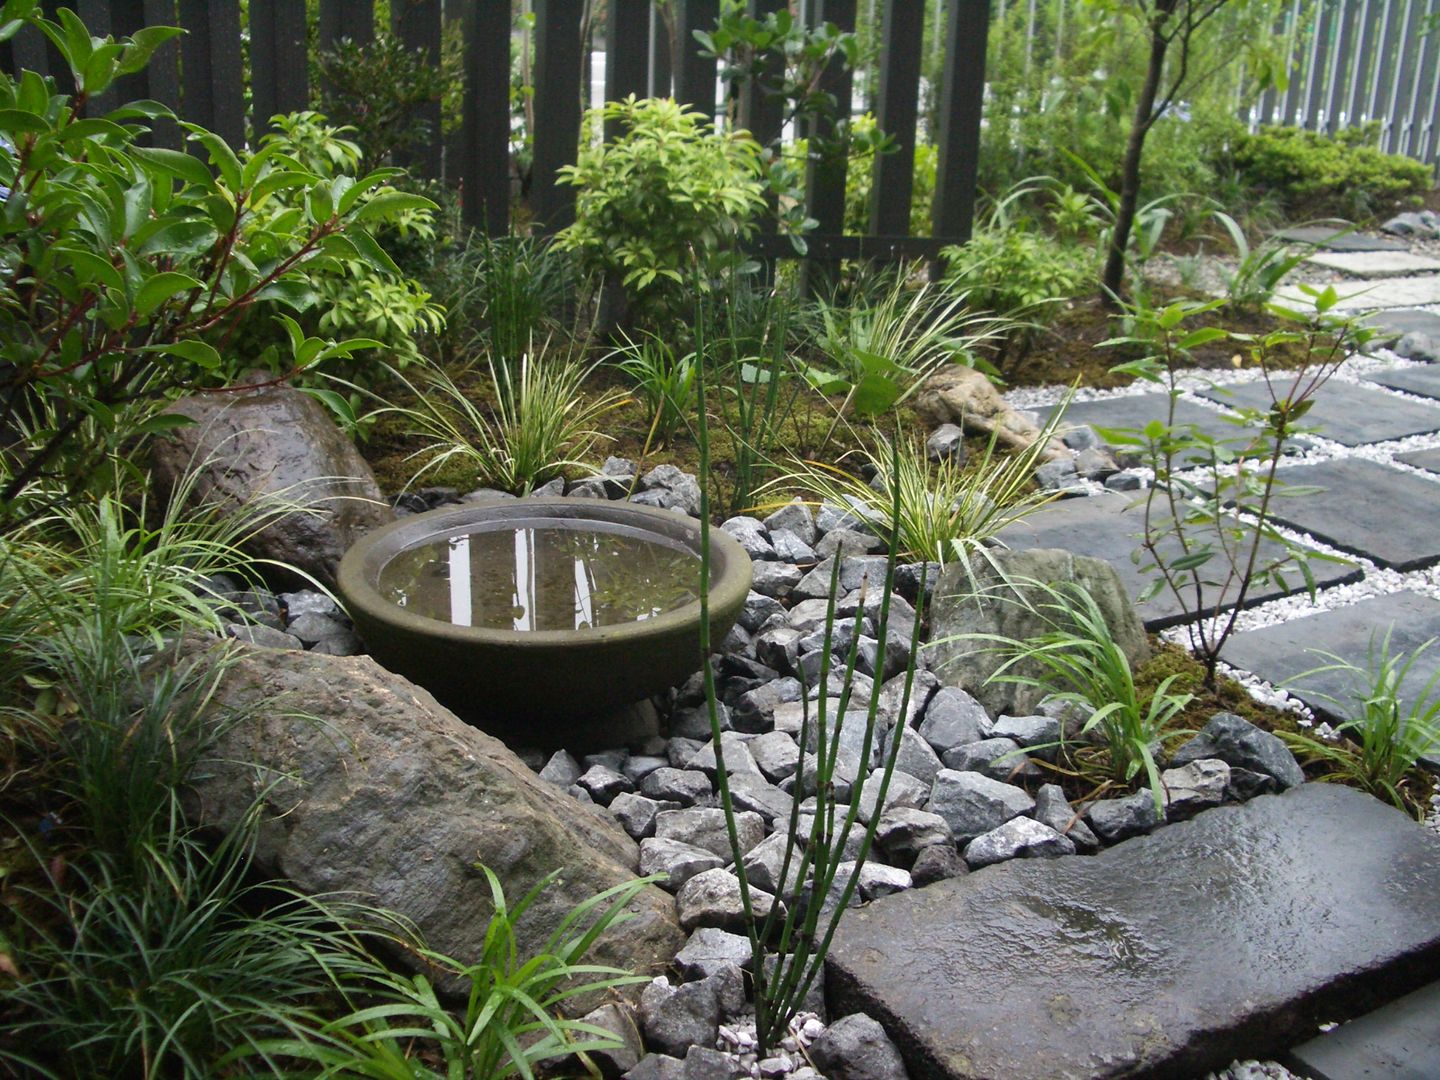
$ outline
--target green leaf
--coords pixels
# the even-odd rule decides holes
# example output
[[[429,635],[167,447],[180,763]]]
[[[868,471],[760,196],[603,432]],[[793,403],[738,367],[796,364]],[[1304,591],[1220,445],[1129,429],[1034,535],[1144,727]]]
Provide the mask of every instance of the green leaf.
[[[405,192],[385,191],[374,196],[356,213],[355,220],[362,223],[387,219],[409,210],[428,209],[436,209],[436,204],[424,197]]]
[[[50,131],[50,125],[44,118],[28,111],[13,109],[0,109],[0,129],[10,134],[36,133]]]
[[[182,30],[176,27],[160,26],[152,26],[137,30],[131,37],[132,44],[125,48],[118,68],[119,74],[125,75],[137,73],[146,66],[155,50],[166,41],[181,34]]]
[[[198,340],[191,339],[182,341],[149,347],[150,351],[160,352],[164,354],[178,357],[206,370],[217,370],[222,367],[223,361],[219,353],[213,346]]]
[[[338,418],[343,425],[352,428],[358,425],[358,419],[353,407],[348,399],[334,390],[316,387],[301,387],[302,392],[307,393],[321,402]]]
[[[190,134],[191,140],[197,142],[207,150],[211,163],[215,165],[228,189],[234,194],[242,189],[242,167],[239,159],[223,138],[195,124],[183,123],[182,125]]]
[[[157,274],[145,281],[137,292],[134,304],[136,312],[142,316],[149,315],[169,299],[179,294],[194,289],[204,288],[202,282],[186,274],[173,271],[166,271]]]
[[[168,149],[156,147],[132,146],[129,152],[141,161],[162,173],[178,178],[188,184],[213,189],[214,181],[210,171],[202,161],[190,154]]]

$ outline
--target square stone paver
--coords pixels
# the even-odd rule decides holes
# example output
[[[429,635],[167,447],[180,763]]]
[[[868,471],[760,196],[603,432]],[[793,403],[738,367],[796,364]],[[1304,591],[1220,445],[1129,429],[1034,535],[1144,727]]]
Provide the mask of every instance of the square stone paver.
[[[1354,251],[1350,252],[1325,252],[1310,256],[1305,262],[1361,278],[1374,279],[1401,277],[1413,274],[1432,273],[1440,269],[1440,260],[1404,251]]]
[[[1064,423],[1071,425],[1089,425],[1097,429],[1142,429],[1153,420],[1165,421],[1169,396],[1164,393],[1150,393],[1074,403],[1066,410]],[[1202,433],[1225,442],[1233,451],[1238,452],[1254,439],[1258,432],[1256,428],[1235,422],[1222,413],[1183,399],[1176,402],[1175,425],[1193,425]],[[1197,462],[1201,459],[1198,454],[1189,459]],[[1045,410],[1047,418],[1052,410]]]
[[[1391,631],[1391,653],[1413,655],[1427,640],[1440,636],[1440,601],[1419,593],[1407,591],[1369,598],[1347,607],[1320,612],[1275,625],[1238,633],[1228,640],[1221,657],[1228,663],[1288,689],[1332,721],[1347,719],[1353,708],[1352,696],[1361,689],[1346,672],[1323,672],[1296,681],[1296,676],[1333,662],[1319,653],[1331,653],[1364,669],[1374,649],[1377,656],[1387,630]],[[1410,702],[1440,668],[1440,642],[1420,654],[1401,686],[1402,701]]]
[[[1440,448],[1395,455],[1395,460],[1420,469],[1435,473],[1440,474]]]
[[[1139,548],[1144,519],[1144,507],[1123,494],[1109,494],[1054,503],[1004,530],[1000,538],[1013,549],[1061,548],[1076,554],[1104,559],[1115,568],[1133,600],[1139,598],[1154,579],[1131,556]],[[1193,620],[1195,604],[1183,605],[1166,589],[1137,607],[1148,629],[1156,630]],[[1355,564],[1314,560],[1310,567],[1321,588],[1357,580],[1361,574]],[[1296,571],[1285,573],[1288,589],[1276,584],[1253,587],[1245,603],[1246,608],[1305,588],[1302,576]],[[1279,544],[1265,542],[1261,549],[1262,565],[1282,555]],[[1179,554],[1178,543],[1171,538],[1164,543],[1162,554]]]
[[[1338,283],[1335,287],[1339,299],[1332,310],[1337,313],[1361,312],[1373,309],[1422,306],[1440,303],[1440,275],[1393,278],[1375,282]],[[1296,284],[1278,288],[1274,298],[1276,302],[1306,310],[1311,305],[1311,298]]]
[[[1440,484],[1376,462],[1351,458],[1281,469],[1278,479],[1291,488],[1313,486],[1320,490],[1272,500],[1272,516],[1277,522],[1308,533],[1323,542],[1344,551],[1369,558],[1381,567],[1405,571],[1423,568],[1440,561]]]
[[[1321,1035],[1292,1050],[1282,1059],[1287,1068],[1313,1080],[1430,1080],[1440,1076],[1440,983],[1434,983],[1399,1000]]]
[[[1343,232],[1327,226],[1302,226],[1284,230],[1275,234],[1278,239],[1292,243],[1306,243],[1331,251],[1360,252],[1402,252],[1408,250],[1408,246],[1400,241],[1370,236],[1354,232]]]
[[[1313,406],[1304,419],[1306,426],[1318,426],[1317,434],[1351,447],[1440,431],[1440,408],[1395,397],[1380,390],[1332,380],[1316,393]],[[1218,387],[1202,392],[1203,396],[1220,404],[1269,410],[1272,400],[1264,382],[1256,382]],[[1277,393],[1287,384],[1277,382]]]
[[[1365,321],[1370,325],[1380,328],[1382,332],[1382,340],[1396,340],[1407,334],[1414,333],[1440,339],[1440,315],[1424,310],[1412,308],[1395,308],[1375,312]]]
[[[1370,376],[1369,380],[1384,386],[1433,399],[1440,399],[1440,366],[1425,366],[1399,369]]]

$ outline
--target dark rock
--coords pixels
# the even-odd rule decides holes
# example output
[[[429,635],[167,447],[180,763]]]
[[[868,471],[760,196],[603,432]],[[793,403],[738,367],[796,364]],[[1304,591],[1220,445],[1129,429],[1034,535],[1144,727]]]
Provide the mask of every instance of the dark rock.
[[[1179,767],[1205,758],[1217,758],[1232,766],[1266,774],[1274,778],[1283,790],[1302,784],[1305,778],[1292,753],[1278,737],[1262,730],[1235,714],[1217,712],[1207,723],[1198,735],[1180,747],[1169,761],[1170,767]]]
[[[753,737],[748,746],[751,756],[762,775],[774,784],[794,774],[801,758],[799,748],[794,738],[785,732],[773,731]]]
[[[920,600],[922,579],[924,586],[924,598],[928,601],[943,570],[943,564],[932,561],[922,562],[898,563],[895,569],[894,585],[896,592],[913,604]]]
[[[647,1045],[668,1055],[679,1056],[686,1054],[692,1045],[714,1045],[721,1019],[721,1004],[716,986],[708,979],[686,983],[674,988],[658,979],[645,987],[641,997],[641,1020]]]
[[[713,736],[709,707],[703,703],[692,707],[678,708],[671,714],[668,727],[671,735],[704,743]],[[722,732],[731,728],[729,707],[721,702],[716,702],[717,716]]]
[[[579,776],[575,783],[588,792],[597,804],[608,806],[615,796],[623,792],[632,792],[635,788],[634,782],[622,773],[602,765],[594,765]]]
[[[952,844],[924,846],[917,854],[914,863],[910,869],[913,887],[920,888],[936,882],[966,875],[969,867]]]
[[[1036,802],[1033,818],[1070,839],[1078,852],[1091,852],[1099,848],[1099,840],[1070,804],[1059,786],[1054,784],[1041,785],[1035,796]]]
[[[957,746],[980,741],[990,736],[993,725],[983,706],[973,696],[959,688],[942,686],[930,700],[926,707],[918,730],[936,752],[941,755]]]
[[[816,553],[822,560],[837,555],[841,557],[873,554],[884,550],[885,543],[872,533],[851,528],[836,528],[829,531],[814,545]]]
[[[957,842],[963,844],[1017,816],[1030,813],[1035,808],[1035,801],[1022,789],[976,773],[943,769],[936,777],[927,809],[943,818],[950,827]]]
[[[820,507],[815,516],[816,531],[821,537],[837,530],[866,531],[866,521],[853,507],[845,508],[825,501]]]
[[[1124,469],[1106,478],[1103,485],[1109,490],[1119,492],[1130,492],[1142,490],[1146,486],[1147,480],[1146,474],[1136,469]]]
[[[748,747],[746,737],[736,732],[722,732],[719,749],[724,761],[727,775],[742,773],[758,773],[758,767]],[[687,769],[701,771],[714,782],[718,770],[716,744],[712,740],[705,743],[690,760]]]
[[[645,754],[636,754],[628,757],[620,769],[638,786],[646,777],[660,768],[669,767],[668,757],[656,756]]]
[[[682,1080],[684,1063],[681,1059],[664,1054],[650,1053],[640,1059],[639,1063],[624,1075],[624,1080]]]
[[[737,932],[744,932],[746,919],[738,878],[727,870],[719,868],[705,871],[693,877],[677,890],[676,907],[682,929],[689,931],[701,926],[709,926]],[[773,903],[773,897],[758,888],[749,888],[752,915],[757,919],[767,918]]]
[[[781,887],[781,875],[788,838],[785,830],[777,830],[746,854],[742,863],[749,883],[773,895],[787,895],[793,891],[794,881],[800,858],[798,846],[792,857],[789,871],[790,879],[785,888]]]
[[[336,616],[342,614],[339,604],[330,596],[312,589],[302,589],[297,591],[281,593],[278,598],[283,605],[288,618],[296,619],[303,615],[312,614]]]
[[[1042,688],[1044,671],[1031,661],[1012,665],[1009,674],[1041,679],[1042,687],[987,681],[1006,660],[1001,654],[977,647],[970,634],[990,634],[1021,641],[1053,629],[1044,618],[1013,598],[1015,592],[1030,593],[1023,581],[1032,580],[1056,585],[1073,582],[1085,588],[1095,600],[1113,635],[1134,669],[1149,656],[1149,646],[1143,626],[1118,574],[1107,562],[1055,549],[1033,549],[1024,551],[993,550],[985,560],[970,560],[976,577],[972,580],[960,564],[948,568],[938,587],[932,608],[934,669],[944,683],[967,688],[991,714],[1029,715],[1047,692]],[[1043,612],[1045,596],[1032,597]]]
[[[1229,787],[1230,767],[1223,761],[1216,759],[1201,759],[1180,767],[1165,770],[1160,777],[1164,795],[1166,819],[1172,822],[1188,819],[1204,809],[1220,805],[1224,800]]]
[[[675,967],[685,981],[708,978],[728,964],[748,971],[753,966],[753,954],[750,942],[746,936],[711,927],[701,927],[693,932],[685,945],[675,957]]]
[[[947,423],[941,425],[933,431],[927,440],[926,447],[927,458],[933,462],[952,460],[960,464],[965,458],[965,449],[963,439],[963,431],[957,424]]]
[[[1403,335],[1393,347],[1396,354],[1404,358],[1427,363],[1440,362],[1440,338],[1430,334],[1410,332]]]
[[[664,767],[655,770],[645,777],[640,784],[640,793],[651,799],[676,802],[683,807],[693,806],[708,797],[713,789],[709,777],[700,771]]]
[[[256,873],[284,879],[305,893],[352,892],[414,921],[431,947],[465,962],[473,960],[493,911],[489,888],[474,866],[482,862],[498,876],[507,896],[516,901],[559,866],[566,871],[537,898],[516,930],[520,953],[536,955],[569,911],[598,892],[635,877],[636,845],[607,813],[580,805],[540,779],[499,741],[460,721],[424,691],[366,658],[328,658],[311,653],[264,651],[236,646],[213,694],[213,704],[235,720],[217,728],[206,768],[192,778],[194,820],[208,829],[235,830],[256,799],[256,776],[265,776],[265,802],[253,854]],[[634,917],[602,936],[592,954],[594,962],[643,971],[668,962],[680,941],[671,899],[649,886],[629,905]],[[186,638],[164,666],[219,659],[210,639]],[[413,968],[417,958],[401,952],[395,962]]]
[[[904,869],[869,860],[860,866],[857,875],[854,861],[837,864],[837,881],[844,882],[852,876],[856,876],[856,889],[861,901],[867,902],[912,888],[911,875]]]
[[[1279,783],[1270,775],[1232,766],[1229,775],[1230,783],[1226,795],[1228,800],[1242,802],[1262,794],[1271,794],[1280,791]]]
[[[1078,451],[1101,447],[1105,445],[1093,428],[1087,424],[1080,424],[1065,428],[1061,436],[1061,441],[1067,448]]]
[[[886,791],[884,811],[903,808],[920,809],[928,800],[933,782],[924,782],[897,768],[892,774],[889,786]],[[867,824],[874,815],[879,798],[883,771],[877,768],[867,779],[859,795],[857,814],[859,820]]]
[[[724,810],[709,808],[693,808],[660,812],[656,820],[656,838],[676,840],[707,850],[729,862],[731,854],[729,834]],[[752,812],[740,812],[735,815],[736,830],[742,853],[751,849],[765,837],[766,831],[760,815]]]
[[[691,517],[698,517],[700,510],[700,489],[695,477],[680,470],[674,465],[662,464],[649,471],[640,479],[641,492],[632,497],[633,501],[682,512]]]
[[[946,751],[941,758],[946,767],[954,770],[979,772],[994,779],[1009,782],[1017,778],[1038,776],[1041,772],[1013,739],[993,737],[973,743],[965,744]]]
[[[600,1070],[602,1077],[616,1078],[635,1068],[644,1052],[641,1034],[629,1009],[618,1004],[607,1004],[582,1017],[583,1022],[597,1026],[614,1035],[621,1045],[610,1049],[587,1051],[587,1056]],[[577,1059],[574,1063],[578,1068],[579,1063]]]
[[[834,1011],[861,1010],[883,1021],[917,1072],[939,1080],[1170,1077],[1199,1077],[1238,1058],[1267,1056],[1313,1035],[1316,1017],[1344,1019],[1433,978],[1440,947],[1440,840],[1402,815],[1360,792],[1329,784],[1308,784],[1282,795],[1215,811],[1083,859],[1008,862],[967,877],[888,897],[845,917],[828,956],[828,992]]]
[[[970,841],[965,847],[963,854],[966,863],[974,869],[1015,858],[1050,858],[1074,854],[1076,849],[1072,841],[1050,827],[1030,818],[1020,816]]]
[[[813,547],[818,538],[814,517],[809,506],[797,499],[778,509],[763,519],[763,523],[771,533],[781,530],[790,531],[806,544]]]
[[[777,554],[768,538],[766,528],[760,520],[746,516],[734,516],[723,522],[721,528],[740,544],[752,560],[776,560]]]
[[[1149,832],[1165,823],[1163,813],[1157,809],[1154,794],[1147,788],[1129,796],[1092,802],[1086,809],[1086,816],[1093,831],[1105,842],[1112,843]]]
[[[908,1080],[908,1074],[899,1051],[878,1022],[865,1014],[856,1012],[833,1023],[809,1046],[809,1055],[825,1076],[837,1080]]]
[[[565,481],[563,477],[557,477],[527,492],[527,497],[540,498],[559,497],[565,495]]]
[[[300,639],[291,634],[259,624],[246,624],[226,623],[225,628],[226,636],[244,643],[267,649],[282,650],[303,650],[304,646]]]
[[[1109,452],[1100,448],[1088,448],[1077,454],[1074,463],[1075,470],[1084,479],[1102,481],[1119,472],[1119,466]]]
[[[748,1080],[749,1074],[736,1058],[720,1050],[706,1046],[697,1045],[690,1048],[683,1063],[682,1080],[744,1080]]]
[[[729,777],[729,790],[733,806],[738,810],[758,813],[770,828],[778,827],[788,822],[792,807],[792,799],[790,795],[767,781],[757,772],[740,772]]]
[[[245,548],[254,557],[291,566],[332,587],[341,556],[363,534],[394,519],[394,512],[385,504],[370,469],[351,441],[339,431],[324,405],[310,395],[282,384],[230,394],[192,395],[173,402],[166,411],[191,418],[195,423],[171,430],[152,444],[152,473],[162,492],[175,488],[189,470],[199,470],[188,492],[194,504],[217,504],[233,514],[261,499],[282,499],[298,508],[269,522],[246,541]]]
[[[582,770],[573,756],[566,751],[560,750],[554,753],[539,772],[538,777],[563,789],[572,786],[580,777]]]
[[[704,740],[686,738],[672,735],[667,741],[666,753],[672,767],[678,769],[684,769],[697,751],[704,745]]]
[[[661,811],[679,808],[679,803],[655,800],[636,794],[623,792],[614,796],[608,804],[609,809],[632,839],[638,841],[654,835],[656,817]]]
[[[903,672],[883,682],[878,697],[878,710],[886,725],[892,728],[897,721],[904,705],[903,725],[909,729],[917,726],[933,694],[940,688],[939,681],[931,671],[920,667],[914,672],[910,685],[910,696],[908,702],[904,701],[906,677]]]
[[[795,671],[800,653],[799,643],[803,635],[792,627],[785,625],[771,628],[758,635],[755,641],[757,658],[771,667],[788,674]]]
[[[771,616],[783,614],[784,609],[775,598],[754,589],[752,579],[752,588],[748,595],[737,622],[750,633],[757,633]],[[756,564],[761,567],[766,564]]]
[[[1437,232],[1431,223],[1418,212],[1402,212],[1385,221],[1380,227],[1382,231],[1393,235],[1422,238],[1436,238]]]
[[[784,529],[770,531],[770,542],[774,550],[775,558],[787,564],[809,565],[816,563],[820,557],[813,547],[792,531]]]
[[[736,702],[732,712],[732,723],[736,730],[749,733],[761,733],[773,729],[773,719],[775,708],[780,704],[799,701],[802,694],[801,682],[792,677],[781,677],[745,693]]]
[[[876,842],[885,857],[899,867],[911,867],[923,850],[940,844],[954,851],[954,837],[947,821],[939,815],[928,811],[903,807],[885,810],[876,826]]]
[[[678,840],[652,837],[641,840],[639,850],[639,870],[642,875],[666,874],[665,887],[673,891],[678,889],[691,878],[704,871],[724,866],[727,860],[712,852]]]
[[[1063,491],[1075,486],[1079,479],[1076,464],[1073,459],[1061,459],[1046,462],[1038,467],[1035,472],[1035,479],[1041,490],[1054,491]]]

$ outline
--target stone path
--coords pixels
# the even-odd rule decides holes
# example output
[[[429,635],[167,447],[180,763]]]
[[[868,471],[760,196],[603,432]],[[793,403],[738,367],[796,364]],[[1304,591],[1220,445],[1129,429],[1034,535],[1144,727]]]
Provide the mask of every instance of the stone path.
[[[1102,1080],[1113,1077],[1193,1077],[1238,1058],[1278,1052],[1313,1033],[1318,1020],[1348,1017],[1431,979],[1440,956],[1440,838],[1358,790],[1307,783],[1286,794],[1212,811],[1089,858],[1014,861],[877,901],[846,918],[833,944],[827,987],[832,1011],[862,1011],[881,1020],[904,1054],[913,1080]]]
[[[1440,1075],[1440,982],[1414,992],[1385,1007],[1311,1040],[1285,1055],[1285,1064],[1313,1080],[1433,1080]]]

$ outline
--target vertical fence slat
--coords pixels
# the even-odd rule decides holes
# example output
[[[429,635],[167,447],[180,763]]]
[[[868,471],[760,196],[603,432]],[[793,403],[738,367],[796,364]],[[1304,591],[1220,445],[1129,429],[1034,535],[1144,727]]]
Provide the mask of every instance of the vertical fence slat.
[[[1422,40],[1419,66],[1412,114],[1410,138],[1405,151],[1412,156],[1430,162],[1435,161],[1433,148],[1427,146],[1430,134],[1434,128],[1437,107],[1440,103],[1436,95],[1440,88],[1440,26],[1435,26],[1440,19],[1440,0],[1429,0],[1426,16],[1433,29]]]
[[[1306,128],[1316,130],[1321,109],[1321,101],[1330,67],[1329,61],[1334,30],[1333,24],[1335,15],[1334,9],[1327,5],[1319,5],[1316,9],[1313,36],[1313,46],[1309,54],[1309,69],[1307,81],[1303,123]]]
[[[31,26],[25,26],[9,41],[11,71],[17,73],[21,70],[31,70],[42,76],[48,76],[50,72],[50,64],[47,40],[39,30]]]
[[[876,235],[908,236],[911,195],[913,190],[915,146],[924,24],[924,7],[904,0],[885,0],[879,90],[876,110],[877,126],[896,141],[894,153],[875,155],[868,211],[869,231]]]
[[[536,27],[535,42],[535,124],[531,186],[531,207],[540,232],[554,232],[572,222],[574,213],[574,188],[555,184],[558,169],[576,161],[581,117],[581,18],[584,5],[580,0],[535,0]]]
[[[306,6],[287,0],[250,0],[250,44],[252,79],[252,123],[256,142],[267,131],[272,115],[303,110],[309,106]]]
[[[940,94],[938,154],[935,200],[932,211],[932,235],[963,242],[971,236],[979,155],[990,0],[956,1],[951,4],[946,34],[946,59]]]
[[[765,87],[756,80],[748,80],[742,91],[739,114],[741,126],[748,130],[761,146],[771,145],[780,137],[785,103],[776,94],[765,92]],[[785,9],[788,0],[751,0],[750,11],[754,17],[762,18]],[[767,81],[783,78],[784,58],[777,53],[770,57],[760,79]]]
[[[806,202],[808,214],[817,221],[816,233],[820,235],[838,235],[844,232],[845,198],[848,161],[845,153],[818,153],[816,143],[834,133],[834,118],[821,117],[807,123],[803,134],[808,138],[810,151],[806,174]],[[837,55],[821,75],[819,90],[832,95],[836,102],[836,118],[848,118],[851,112],[854,84],[853,73]],[[856,0],[813,0],[807,16],[813,26],[829,21],[843,32],[853,32],[856,24]],[[800,286],[803,293],[811,293],[822,275],[811,258],[802,262]]]
[[[179,0],[180,25],[188,32],[181,40],[183,117],[218,134],[235,148],[245,143],[244,78],[241,48],[241,25],[239,0]]]
[[[716,107],[715,84],[717,69],[716,61],[700,56],[700,47],[694,36],[694,30],[711,31],[719,16],[719,0],[676,0],[672,5],[676,22],[676,49],[678,54],[674,62],[676,88],[675,95],[679,101],[710,116],[714,116]]]
[[[610,101],[620,100],[631,94],[641,97],[647,96],[649,60],[648,49],[641,46],[648,43],[650,16],[650,0],[609,0],[609,13],[606,32],[605,69],[605,100]],[[604,135],[607,140],[618,134],[615,121],[606,121]]]
[[[147,83],[147,96],[166,105],[181,115],[180,78],[180,40],[172,39],[162,44],[154,53],[145,72]],[[143,0],[143,24],[147,26],[178,26],[176,0]],[[173,121],[159,120],[152,124],[152,140],[155,145],[178,150],[182,143],[180,130]]]
[[[1358,4],[1353,0],[1342,0],[1335,61],[1325,107],[1326,115],[1325,131],[1332,134],[1339,130],[1348,84],[1353,72]]]
[[[650,33],[648,45],[648,94],[652,97],[670,97],[673,90],[673,66],[671,58],[671,45],[669,24],[658,5],[652,5],[650,15]]]
[[[442,16],[440,0],[391,0],[391,31],[406,48],[423,52],[427,63],[438,69],[440,63]],[[404,155],[401,163],[427,178],[438,179],[442,176],[444,142],[441,127],[442,119],[439,101],[422,104],[417,117],[427,125],[429,137],[423,145]],[[501,33],[508,43],[508,18]],[[508,48],[504,75],[508,81]]]
[[[1355,63],[1347,109],[1347,126],[1354,126],[1368,118],[1367,104],[1373,57],[1377,47],[1376,41],[1380,12],[1376,0],[1364,0],[1363,6],[1357,19],[1358,31],[1355,52]]]
[[[91,35],[102,38],[112,34],[112,20],[111,5],[105,0],[78,0],[75,9]],[[90,96],[84,109],[88,116],[99,116],[112,110],[118,105],[118,96],[113,86],[100,93]]]
[[[1418,92],[1416,62],[1422,47],[1420,36],[1420,16],[1424,5],[1423,0],[1406,0],[1405,18],[1395,65],[1395,75],[1391,90],[1386,145],[1391,153],[1402,153],[1408,141],[1411,103]]]
[[[482,229],[490,236],[503,236],[508,232],[511,189],[509,155],[509,80],[511,59],[510,6],[469,0],[464,6],[465,88],[461,141],[458,168],[462,190],[462,219],[469,228]]]
[[[1381,4],[1381,23],[1376,41],[1377,45],[1372,54],[1374,69],[1368,94],[1367,111],[1368,118],[1381,120],[1383,129],[1385,104],[1389,88],[1390,55],[1393,51],[1397,20],[1393,17],[1394,0],[1384,0]]]
[[[341,38],[347,38],[359,45],[370,44],[374,39],[374,0],[320,0],[318,27],[318,47],[322,50],[333,47]],[[403,0],[393,0],[398,5]]]
[[[1303,8],[1301,0],[1293,0],[1290,30],[1288,65],[1291,76],[1284,98],[1283,123],[1287,125],[1296,125],[1302,95],[1305,60],[1309,51],[1311,27],[1309,18],[1313,17],[1313,10]]]

